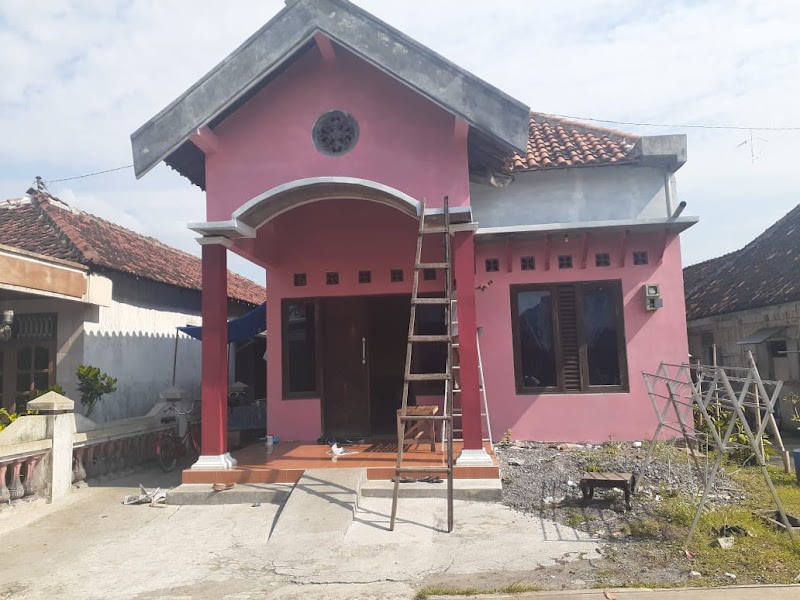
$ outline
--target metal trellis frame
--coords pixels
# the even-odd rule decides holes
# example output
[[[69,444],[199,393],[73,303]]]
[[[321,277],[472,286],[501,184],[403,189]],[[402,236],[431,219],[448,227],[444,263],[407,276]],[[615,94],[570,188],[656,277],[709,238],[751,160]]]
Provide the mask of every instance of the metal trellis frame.
[[[711,489],[721,469],[724,454],[738,448],[749,448],[753,453],[774,501],[782,523],[793,539],[794,533],[768,471],[763,446],[764,435],[768,426],[783,457],[785,469],[787,455],[773,413],[784,382],[762,380],[751,352],[747,352],[749,367],[738,367],[661,363],[655,373],[642,373],[658,423],[645,459],[635,478],[635,487],[639,485],[642,477],[653,457],[654,447],[666,429],[682,435],[699,478],[704,487],[687,539],[688,544],[694,535]],[[705,441],[716,454],[716,458],[708,474],[701,469],[696,450],[700,443]],[[732,416],[724,432],[719,431],[709,411],[720,409],[730,412]],[[738,423],[747,440],[747,445],[731,441],[731,437]],[[709,433],[696,431],[692,418],[697,414]],[[747,409],[757,414],[755,431],[750,425],[746,416]]]

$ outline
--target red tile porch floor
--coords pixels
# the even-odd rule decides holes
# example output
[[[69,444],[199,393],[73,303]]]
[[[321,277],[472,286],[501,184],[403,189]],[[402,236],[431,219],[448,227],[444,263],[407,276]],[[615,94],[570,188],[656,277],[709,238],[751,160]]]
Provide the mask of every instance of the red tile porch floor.
[[[230,470],[183,470],[182,483],[296,483],[306,469],[331,468],[366,468],[368,480],[388,480],[393,477],[396,460],[396,443],[387,441],[346,446],[346,450],[354,450],[355,454],[336,457],[326,454],[330,446],[304,443],[278,443],[269,454],[263,443],[249,446],[233,453],[238,462],[238,466]],[[407,443],[404,450],[404,466],[433,466],[443,464],[443,456],[439,442],[435,453],[431,453],[429,443]],[[483,445],[492,458],[493,466],[456,466],[454,472],[455,479],[499,479],[499,466],[489,441]],[[458,457],[462,446],[461,442],[454,442],[454,456]]]

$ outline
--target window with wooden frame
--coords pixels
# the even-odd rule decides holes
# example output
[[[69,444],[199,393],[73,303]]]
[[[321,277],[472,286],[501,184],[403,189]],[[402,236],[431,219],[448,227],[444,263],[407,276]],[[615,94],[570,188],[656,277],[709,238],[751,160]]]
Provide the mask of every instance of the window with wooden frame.
[[[55,369],[54,361],[55,353],[51,343],[37,343],[18,346],[16,353],[16,412],[26,411],[28,401],[30,401],[36,392],[42,392],[55,383],[54,373]]]
[[[283,369],[283,397],[287,399],[310,398],[319,396],[318,346],[318,303],[313,300],[282,300],[282,347]]]
[[[511,301],[516,387],[518,393],[544,393],[623,392],[628,390],[621,281],[601,281],[539,285],[511,285]]]

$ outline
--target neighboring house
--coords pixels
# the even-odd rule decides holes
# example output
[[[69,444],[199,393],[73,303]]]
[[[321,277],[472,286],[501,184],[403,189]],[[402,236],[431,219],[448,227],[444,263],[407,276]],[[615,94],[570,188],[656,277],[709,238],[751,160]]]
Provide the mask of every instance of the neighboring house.
[[[177,326],[200,323],[201,295],[201,260],[155,240],[73,208],[45,192],[30,189],[27,196],[0,203],[0,311],[13,311],[13,320],[5,335],[0,328],[0,397],[4,408],[24,407],[32,392],[59,383],[69,397],[78,400],[76,369],[81,364],[95,365],[118,380],[116,392],[103,399],[94,410],[91,418],[101,421],[145,414],[158,399],[158,393],[172,385]],[[177,353],[176,384],[199,398],[200,368],[200,343],[182,335]],[[226,313],[240,315],[265,300],[265,288],[237,275],[228,274],[229,303]]]
[[[267,389],[268,431],[285,439],[312,440],[325,436],[393,435],[402,382],[419,210],[440,211],[447,195],[456,221],[453,243],[458,300],[464,447],[459,463],[484,464],[489,458],[482,449],[477,334],[480,330],[484,373],[495,439],[508,429],[519,439],[594,441],[642,439],[651,435],[657,423],[641,377],[642,370],[655,371],[660,361],[681,362],[688,358],[679,234],[698,219],[679,216],[673,175],[686,161],[686,136],[640,137],[537,113],[345,0],[298,0],[291,3],[195,85],[130,136],[137,178],[163,161],[206,192],[207,222],[189,224],[201,236],[203,264],[217,274],[202,289],[212,305],[223,297],[226,248],[265,268],[269,284]],[[205,312],[203,344],[220,358],[203,363],[204,453],[195,468],[226,468],[232,465],[224,435],[224,314]],[[443,331],[442,310],[432,310],[417,317],[429,332]],[[423,293],[442,294],[442,272],[421,276]],[[435,388],[416,387],[416,402],[442,401]],[[416,358],[429,365],[441,359],[433,350]],[[432,251],[425,260],[442,260]]]
[[[800,392],[800,276],[800,204],[784,217],[740,250],[685,268],[684,273],[690,353],[704,364],[711,364],[715,359],[719,365],[747,366],[747,350],[753,352],[762,378],[783,380],[785,393]],[[784,402],[781,408],[784,423],[788,423],[792,406]]]

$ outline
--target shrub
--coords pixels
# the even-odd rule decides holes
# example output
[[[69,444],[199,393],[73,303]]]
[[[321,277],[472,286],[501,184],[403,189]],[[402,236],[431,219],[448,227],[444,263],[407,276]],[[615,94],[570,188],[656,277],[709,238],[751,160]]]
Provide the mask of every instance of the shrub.
[[[99,399],[104,395],[116,391],[116,387],[117,379],[111,377],[105,373],[101,373],[99,368],[88,365],[80,365],[77,371],[78,382],[78,389],[81,394],[80,400],[82,405],[87,406],[86,416],[89,417],[93,408]]]

